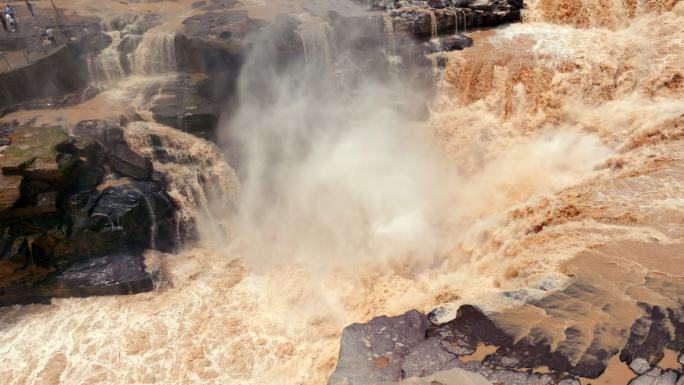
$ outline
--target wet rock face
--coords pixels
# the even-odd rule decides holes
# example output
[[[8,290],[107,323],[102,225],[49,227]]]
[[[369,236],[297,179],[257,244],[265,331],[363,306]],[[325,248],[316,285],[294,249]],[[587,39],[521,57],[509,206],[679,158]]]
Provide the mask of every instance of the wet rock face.
[[[179,75],[174,81],[164,86],[159,93],[163,97],[156,97],[150,101],[149,109],[153,114],[155,121],[164,125],[178,129],[208,140],[214,139],[216,129],[221,113],[221,103],[213,100],[211,88],[215,86],[214,82],[210,79],[196,80],[187,75]]]
[[[395,3],[394,7],[389,10],[395,32],[409,35],[419,38],[429,38],[436,34],[451,34],[477,28],[497,26],[504,23],[517,22],[521,20],[521,10],[523,6],[522,1],[512,0],[495,0],[459,1],[437,0],[428,2],[428,6],[420,7],[412,6],[400,1]]]
[[[75,263],[61,273],[51,274],[41,281],[27,285],[18,285],[7,287],[0,287],[0,306],[16,304],[41,303],[49,303],[51,298],[82,297],[93,296],[134,294],[153,290],[154,284],[152,277],[145,269],[143,259],[139,251],[132,250],[128,253],[116,254],[92,259],[84,262]]]
[[[103,121],[83,121],[74,130],[79,136],[69,136],[57,128],[19,127],[11,137],[13,143],[4,150],[0,162],[2,173],[0,192],[0,231],[3,235],[0,250],[0,305],[56,296],[118,294],[149,289],[149,278],[143,270],[132,268],[142,263],[142,250],[150,248],[166,251],[174,249],[176,240],[175,208],[159,183],[152,180],[152,166],[150,162],[128,148],[121,128]]]
[[[378,317],[365,324],[354,324],[343,330],[338,366],[329,379],[328,385],[348,384],[353,385],[387,383],[397,383],[405,379],[437,376],[458,368],[479,373],[490,383],[529,385],[565,384],[569,376],[556,374],[532,375],[528,373],[475,361],[465,362],[459,358],[475,352],[479,345],[494,345],[501,346],[510,345],[513,340],[476,307],[465,305],[460,308],[455,319],[438,327],[431,325],[426,316],[414,310],[399,317]]]
[[[572,359],[576,352],[560,349],[553,350],[531,330],[517,341],[478,308],[465,304],[458,310],[456,318],[440,325],[408,324],[403,320],[408,316],[423,319],[422,314],[414,311],[399,317],[379,317],[366,324],[356,324],[345,329],[341,342],[339,365],[330,377],[329,384],[358,384],[393,383],[412,378],[430,378],[457,368],[479,373],[492,384],[551,384],[574,385],[579,384],[578,377],[593,378],[599,377],[605,369],[607,362],[619,352],[596,343],[589,346],[578,361]],[[634,323],[629,340],[622,351],[621,356],[635,373],[630,385],[663,385],[684,382],[681,372],[657,368],[653,362],[661,360],[663,348],[679,346],[682,338],[673,333],[678,318],[670,318],[671,311],[645,306],[645,316]],[[392,349],[398,332],[413,336],[409,343],[395,349],[389,360],[379,367],[376,360],[388,349]],[[496,351],[476,361],[462,359],[483,346],[496,346]],[[552,371],[546,374],[530,374],[532,370],[545,366]],[[668,338],[662,338],[661,330],[669,330]],[[438,312],[431,312],[431,318],[439,319]]]
[[[346,384],[368,384],[373,382],[401,380],[404,376],[402,369],[405,358],[411,350],[425,340],[425,334],[430,325],[426,316],[414,310],[403,315],[395,317],[378,317],[365,324],[354,324],[344,329],[341,339],[340,357],[335,372],[330,376],[329,385]]]

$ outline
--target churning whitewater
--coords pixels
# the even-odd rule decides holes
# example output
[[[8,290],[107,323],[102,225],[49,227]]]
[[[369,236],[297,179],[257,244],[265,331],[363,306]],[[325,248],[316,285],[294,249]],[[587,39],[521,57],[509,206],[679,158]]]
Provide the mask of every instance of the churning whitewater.
[[[580,251],[612,240],[677,242],[681,234],[664,226],[628,225],[604,220],[621,216],[623,204],[651,186],[633,186],[633,191],[605,199],[585,216],[556,208],[572,206],[619,177],[615,173],[646,173],[654,158],[684,156],[681,147],[663,147],[680,132],[684,104],[684,3],[673,1],[575,1],[539,0],[526,2],[524,22],[471,32],[473,48],[432,55],[435,91],[410,84],[390,66],[363,71],[350,46],[364,38],[353,31],[342,41],[331,32],[328,18],[297,9],[306,56],[290,64],[277,62],[273,35],[258,32],[247,35],[250,47],[235,85],[239,101],[226,109],[215,143],[154,122],[147,107],[178,79],[173,32],[181,24],[174,16],[144,33],[137,49],[126,57],[108,47],[88,60],[90,75],[102,93],[96,97],[117,111],[132,107],[140,119],[126,126],[125,138],[133,149],[153,160],[155,169],[165,175],[168,193],[179,208],[179,243],[186,245],[173,254],[146,250],[145,265],[161,275],[153,292],[126,296],[52,300],[52,305],[23,305],[0,309],[0,376],[8,384],[325,384],[336,364],[341,330],[351,323],[368,321],[372,317],[472,303],[489,310],[503,310],[516,304],[498,293],[536,287],[544,280],[560,288],[570,279],[562,265]],[[680,209],[684,190],[681,178],[670,177],[649,196],[659,196],[658,205]],[[108,32],[116,43],[119,32]],[[427,110],[417,107],[429,99]]]

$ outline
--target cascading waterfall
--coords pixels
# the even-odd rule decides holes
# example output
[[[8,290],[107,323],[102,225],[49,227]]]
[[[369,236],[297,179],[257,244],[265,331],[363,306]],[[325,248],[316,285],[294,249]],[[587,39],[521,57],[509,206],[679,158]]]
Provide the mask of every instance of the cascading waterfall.
[[[335,48],[334,34],[331,28],[327,22],[323,21],[303,24],[299,32],[303,44],[305,59],[308,64],[315,65],[322,63],[329,68],[333,63],[335,56],[336,46]]]
[[[115,82],[125,77],[126,73],[121,62],[121,53],[117,50],[121,40],[121,31],[110,31],[106,34],[110,36],[112,41],[108,47],[96,54],[88,57],[86,62],[90,78],[97,85],[101,87]]]
[[[195,219],[199,218],[206,222],[219,223],[221,218],[216,216],[217,213],[224,213],[234,208],[240,193],[240,184],[236,175],[224,159],[219,149],[211,143],[187,133],[157,123],[140,121],[131,123],[126,130],[126,139],[132,149],[154,161],[154,168],[164,174],[166,191],[178,206],[180,211],[177,215],[181,227],[178,232],[181,239],[187,236],[186,229],[195,225],[200,226],[204,223],[195,223]],[[210,202],[222,202],[223,207],[212,206]]]
[[[467,19],[465,11],[462,9],[454,7],[450,7],[454,13],[455,21],[455,32],[458,33],[459,31],[459,15],[462,15],[463,23],[463,33],[467,33]]]
[[[171,32],[151,30],[145,33],[133,56],[133,70],[136,75],[156,75],[175,72],[176,68],[175,41],[175,34]]]
[[[386,36],[386,59],[389,66],[389,71],[394,71],[401,62],[401,58],[396,53],[396,39],[391,11],[388,11],[383,14],[383,18],[384,28]]]
[[[435,38],[437,35],[437,20],[436,15],[433,9],[428,7],[427,12],[430,17],[431,29],[431,38]]]

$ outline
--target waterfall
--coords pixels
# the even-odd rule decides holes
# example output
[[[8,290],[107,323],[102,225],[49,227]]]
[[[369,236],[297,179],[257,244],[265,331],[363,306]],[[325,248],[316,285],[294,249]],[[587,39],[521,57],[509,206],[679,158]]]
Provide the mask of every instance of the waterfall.
[[[427,13],[429,14],[431,23],[431,38],[433,38],[437,36],[437,19],[434,10],[428,8]]]
[[[176,68],[175,41],[175,33],[156,31],[149,31],[142,36],[144,37],[136,49],[133,56],[133,72],[138,75],[154,75],[166,73],[175,72]]]
[[[150,239],[149,248],[157,250],[156,242],[158,231],[157,220],[154,208],[151,201],[148,196],[144,195],[143,201],[144,201],[147,209],[150,216],[151,221],[150,228]]]
[[[396,54],[396,41],[395,37],[393,21],[392,17],[391,12],[385,12],[383,15],[384,26],[385,30],[387,47],[386,54],[388,60],[391,64],[395,60]]]
[[[463,33],[467,32],[467,19],[465,11],[461,8],[451,7],[451,8],[454,13],[455,19],[455,27],[456,31],[454,32],[458,33],[459,12],[463,17]]]
[[[121,60],[121,55],[118,49],[121,39],[121,31],[112,31],[106,33],[111,37],[112,41],[109,46],[100,52],[94,55],[90,55],[86,60],[87,68],[89,73],[90,79],[99,85],[108,84],[120,80],[126,75]]]
[[[317,23],[306,24],[302,26],[299,32],[303,45],[305,60],[308,65],[319,63],[323,64],[327,69],[333,64],[335,52],[336,51],[333,31],[327,22],[315,22]]]
[[[225,216],[227,211],[232,209],[239,196],[240,184],[234,172],[224,159],[222,153],[214,144],[189,134],[157,123],[140,121],[130,124],[126,129],[126,140],[135,151],[153,160],[155,169],[165,175],[165,190],[180,209],[177,215],[180,228],[178,232],[181,239],[187,234],[185,230],[194,224],[201,226],[210,219],[215,223]],[[225,202],[225,207],[210,206],[210,202]]]

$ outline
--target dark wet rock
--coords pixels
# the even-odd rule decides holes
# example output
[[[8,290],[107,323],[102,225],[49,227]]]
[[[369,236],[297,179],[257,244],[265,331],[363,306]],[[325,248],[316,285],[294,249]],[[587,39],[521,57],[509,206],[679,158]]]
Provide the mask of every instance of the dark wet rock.
[[[459,366],[458,356],[444,349],[442,341],[435,337],[431,337],[414,347],[406,356],[402,365],[402,369],[406,377],[411,377],[415,376],[422,377],[430,375],[437,372],[450,369]]]
[[[158,182],[148,180],[152,175],[150,162],[126,147],[121,128],[102,121],[84,121],[74,131],[88,136],[68,137],[63,131],[51,128],[18,127],[11,135],[15,138],[12,145],[4,149],[0,162],[2,169],[0,194],[3,204],[0,216],[0,289],[0,305],[38,301],[53,296],[116,294],[148,290],[151,286],[124,274],[127,289],[106,280],[95,271],[101,267],[103,273],[116,275],[127,270],[112,259],[105,265],[93,262],[98,258],[120,255],[125,250],[141,250],[149,248],[165,251],[172,251],[176,245],[175,207]],[[77,269],[79,276],[73,274],[76,264],[87,264]],[[142,179],[130,179],[121,175],[128,175]],[[94,282],[85,280],[90,273]],[[72,275],[59,275],[68,271]]]
[[[117,144],[112,150],[110,157],[110,161],[114,169],[123,175],[138,179],[149,179],[152,171],[152,164],[150,160],[145,158],[133,151],[127,146],[124,144]]]
[[[37,195],[31,204],[22,207],[10,209],[0,213],[0,219],[13,218],[28,218],[50,214],[57,212],[57,203],[58,193],[54,191],[38,193]]]
[[[472,38],[462,34],[434,39],[426,42],[422,44],[422,50],[421,54],[426,55],[439,52],[445,52],[464,49],[472,46],[473,42]]]
[[[73,155],[83,159],[91,166],[98,166],[103,164],[106,160],[108,156],[107,150],[100,141],[91,137],[83,136],[76,137],[71,137],[58,145],[58,150],[63,153]]]
[[[406,355],[416,346],[425,341],[426,337],[426,332],[430,324],[426,316],[414,310],[403,315],[395,317],[378,316],[365,324],[354,324],[347,327],[343,330],[339,357],[335,371],[331,376],[328,383],[332,385],[343,384],[366,384],[375,381],[394,381],[403,379],[402,366]]]
[[[173,127],[206,139],[213,139],[221,112],[219,104],[211,101],[209,93],[209,79],[200,81],[194,80],[189,76],[179,76],[176,80],[164,86],[155,97],[151,100],[149,109],[153,114],[155,121],[168,126]]]
[[[124,131],[120,126],[103,120],[86,120],[78,123],[74,129],[74,135],[92,138],[100,142],[106,148],[110,149],[119,144],[124,142]]]
[[[461,50],[473,46],[473,39],[468,36],[461,34],[457,35],[446,37],[441,39],[442,49],[443,51]]]
[[[629,363],[629,367],[637,374],[643,374],[650,370],[651,366],[648,361],[642,358],[638,357]]]
[[[638,358],[642,358],[648,361],[652,365],[656,365],[664,356],[664,347],[669,343],[673,336],[671,334],[671,324],[668,315],[667,310],[657,306],[651,306],[643,304],[643,306],[647,315],[636,321],[631,328],[629,338],[626,345],[620,353],[620,360],[624,362],[631,362]]]
[[[21,303],[49,303],[50,298],[133,294],[153,290],[153,284],[152,277],[146,271],[140,251],[133,251],[123,254],[117,254],[93,259],[86,262],[77,263],[60,273],[53,274],[42,280],[29,286],[21,285],[5,288],[0,288],[0,306]]]
[[[91,211],[91,218],[105,218],[111,223],[107,224],[113,227],[121,227],[125,233],[125,242],[129,243],[135,243],[147,248],[151,247],[158,248],[162,245],[154,244],[158,241],[173,242],[173,227],[174,221],[172,204],[165,194],[161,190],[161,186],[155,182],[147,181],[131,181],[126,183],[118,183],[110,187],[105,188],[99,195]],[[172,247],[168,245],[162,249],[168,250]]]
[[[497,346],[508,345],[512,344],[512,337],[508,335],[502,330],[488,317],[479,308],[469,305],[464,305],[459,308],[455,319],[445,324],[428,331],[428,336],[437,336],[443,341],[455,347],[470,347],[474,350],[478,344],[491,345]]]
[[[440,1],[433,2],[432,7],[402,7],[389,11],[391,16],[395,33],[406,34],[421,38],[431,38],[435,32],[439,35],[456,33],[477,28],[490,27],[506,23],[521,21],[521,13],[522,3],[516,0],[476,0],[478,1],[461,2],[453,7],[448,2]]]

